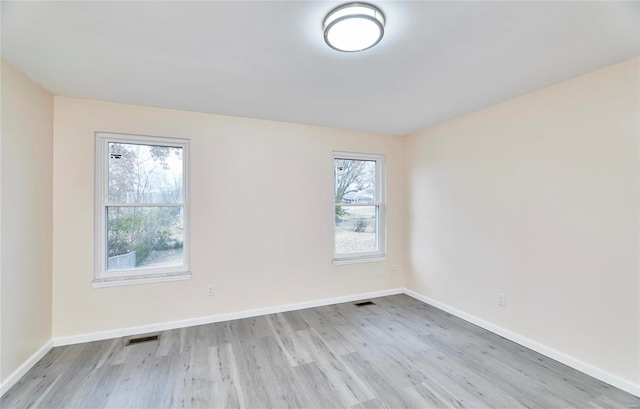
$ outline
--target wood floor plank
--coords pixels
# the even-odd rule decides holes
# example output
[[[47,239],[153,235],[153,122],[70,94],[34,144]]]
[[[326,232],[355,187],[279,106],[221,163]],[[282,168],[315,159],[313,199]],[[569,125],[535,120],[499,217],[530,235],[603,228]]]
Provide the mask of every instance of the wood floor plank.
[[[326,305],[328,306],[323,306],[315,308],[317,312],[325,317],[325,321],[330,325],[344,325],[348,323],[348,321],[345,317],[335,305]]]
[[[286,358],[292,367],[307,363],[314,362],[315,358],[309,352],[302,342],[297,333],[290,325],[284,317],[275,314],[268,317],[267,318],[271,326],[276,339]]]
[[[283,317],[295,331],[303,330],[309,328],[309,326],[302,317],[298,313],[298,311],[289,311],[291,312],[286,312],[275,314],[280,317]]]
[[[157,341],[124,347],[131,351],[128,360],[124,363],[120,376],[116,382],[111,394],[106,405],[108,407],[123,407],[134,408],[145,407],[150,397],[150,392],[153,388],[153,384],[160,372],[157,370],[158,360],[156,356],[159,345]],[[60,407],[52,404],[51,407]]]
[[[317,358],[318,366],[329,379],[331,383],[337,390],[342,400],[351,405],[370,400],[376,397],[375,392],[365,385],[356,375],[328,346],[314,330],[299,331],[300,336],[304,338],[307,346]]]
[[[356,404],[350,407],[353,409],[390,409],[385,405],[384,405],[380,399],[376,398],[360,403]]]
[[[272,393],[272,400],[269,404],[270,407],[291,408],[300,408],[309,407],[312,403],[307,395],[297,392],[302,389],[297,378],[294,375],[293,369],[289,364],[283,352],[274,336],[266,336],[257,339],[256,358],[256,362],[262,370],[264,376],[263,381],[267,382]]]
[[[341,355],[358,351],[360,347],[360,344],[344,337],[341,332],[336,329],[336,327],[330,326],[323,326],[319,327],[313,328],[313,332],[315,332],[329,348],[331,350],[337,355]]]
[[[333,326],[331,320],[325,313],[326,310],[321,310],[318,308],[310,308],[306,309],[297,311],[297,315],[302,318],[309,328],[316,328],[326,326]]]
[[[256,317],[239,320],[229,321],[228,323],[233,342],[240,341],[244,339],[257,338],[270,335],[272,334],[272,329],[268,321],[267,317],[263,316]]]
[[[64,407],[69,406],[71,399],[79,388],[83,388],[87,386],[87,379],[96,366],[101,356],[100,352],[106,344],[103,342],[91,342],[78,345],[78,348],[73,348],[74,352],[73,357],[69,356],[65,370],[61,372],[55,388],[51,388],[49,392],[45,394],[45,400],[41,402],[51,407]]]
[[[341,317],[341,322],[334,322],[334,324],[347,324],[353,322],[358,322],[365,318],[382,314],[386,315],[383,309],[376,305],[372,305],[364,307],[354,307],[354,303],[342,303],[331,306],[335,314]]]
[[[237,369],[234,357],[233,344],[228,343],[215,346],[209,348],[209,360],[211,372],[209,373],[211,395],[209,408],[238,408],[245,407],[244,400],[240,387],[240,383]]]
[[[58,380],[66,368],[68,364],[67,360],[71,358],[72,351],[72,347],[59,347],[51,350],[39,361],[8,391],[3,395],[0,401],[0,407],[3,408],[7,407],[12,408],[35,407],[35,402],[47,395],[44,392],[54,383]]]
[[[559,408],[627,409],[640,406],[640,399],[546,357],[405,295],[396,295],[372,299],[375,305],[362,308],[347,303],[160,332],[160,340],[126,346],[127,337],[55,348],[47,354],[0,399],[1,408],[275,408],[355,408],[359,409],[436,408]]]
[[[216,346],[232,342],[232,335],[228,322],[220,322],[211,324],[196,326],[196,338],[205,342],[209,346]]]
[[[76,408],[101,408],[105,407],[119,378],[124,367],[123,365],[111,365],[98,367],[93,371],[84,383],[82,387],[77,390],[70,401],[67,407]],[[42,397],[50,398],[48,394]],[[48,400],[46,405],[50,405]],[[34,405],[36,407],[41,405]]]
[[[404,384],[404,380],[397,377],[398,373],[386,373],[379,369],[359,353],[353,353],[341,357],[348,367],[352,369],[358,377],[364,381],[370,388],[376,391],[376,397],[386,406],[392,408],[407,408],[414,407],[404,394],[400,393],[403,389],[400,385]]]
[[[423,382],[423,384],[417,386],[410,389],[412,393],[418,394],[427,403],[427,407],[449,409],[456,408],[446,398],[442,396],[431,388],[426,386]],[[518,408],[517,404],[513,409]]]
[[[300,365],[294,368],[294,374],[300,381],[301,385],[305,388],[304,393],[308,395],[313,407],[326,408],[342,408],[350,406],[341,397],[340,391],[323,370],[319,367],[317,363],[313,362]]]
[[[169,370],[172,375],[169,380],[169,385],[166,390],[161,392],[159,396],[152,398],[158,403],[157,408],[191,408],[192,397],[191,394],[192,387],[191,360],[191,353],[176,352],[161,358],[166,359]]]
[[[197,336],[198,332],[196,330],[196,341],[193,348],[189,351],[190,357],[190,366],[189,370],[191,375],[191,402],[190,407],[198,409],[205,409],[211,407],[213,396],[213,390],[212,386],[214,379],[212,375],[213,369],[211,367],[210,350],[209,343],[206,338],[201,339]]]

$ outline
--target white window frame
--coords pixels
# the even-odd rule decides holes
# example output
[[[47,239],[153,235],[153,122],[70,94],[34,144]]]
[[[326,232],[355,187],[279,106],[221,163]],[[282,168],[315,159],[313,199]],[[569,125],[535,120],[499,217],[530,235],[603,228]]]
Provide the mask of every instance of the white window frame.
[[[189,268],[189,147],[190,140],[186,139],[171,138],[100,132],[95,132],[95,193],[94,264],[94,278],[91,284],[95,288],[184,280],[192,278]],[[106,245],[107,232],[106,219],[107,206],[115,206],[132,207],[142,205],[138,203],[109,203],[108,198],[108,177],[109,173],[108,144],[113,142],[118,143],[176,147],[183,148],[183,203],[159,203],[147,204],[147,207],[182,206],[184,219],[183,256],[184,264],[178,267],[160,268],[150,268],[110,271],[106,270],[107,260]]]
[[[333,183],[331,215],[332,215],[333,237],[333,264],[337,265],[384,261],[386,258],[386,198],[385,193],[386,183],[385,176],[386,172],[385,167],[385,155],[348,152],[340,151],[334,151],[332,157],[332,171]],[[335,206],[376,206],[378,214],[376,230],[377,236],[378,250],[373,252],[366,252],[342,254],[336,254],[335,229]],[[335,203],[335,159],[357,160],[376,161],[376,201],[372,203]]]

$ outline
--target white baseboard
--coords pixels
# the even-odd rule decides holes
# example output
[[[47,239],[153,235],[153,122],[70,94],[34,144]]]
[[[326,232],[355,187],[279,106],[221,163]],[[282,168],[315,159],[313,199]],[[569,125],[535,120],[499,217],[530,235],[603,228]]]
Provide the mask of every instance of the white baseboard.
[[[557,350],[501,327],[481,319],[475,316],[442,303],[420,294],[416,292],[405,288],[403,293],[453,315],[528,348],[595,378],[634,395],[640,397],[640,386],[610,373],[600,368],[594,366]]]
[[[121,337],[187,327],[225,321],[248,318],[270,314],[316,307],[367,299],[399,294],[404,293],[402,288],[391,289],[350,295],[338,297],[276,306],[230,313],[214,315],[182,320],[145,325],[105,331],[81,334],[54,338],[53,342],[54,346],[61,346]]]
[[[4,395],[19,379],[23,376],[41,359],[53,348],[54,344],[53,340],[49,340],[39,349],[24,362],[0,384],[0,396]]]

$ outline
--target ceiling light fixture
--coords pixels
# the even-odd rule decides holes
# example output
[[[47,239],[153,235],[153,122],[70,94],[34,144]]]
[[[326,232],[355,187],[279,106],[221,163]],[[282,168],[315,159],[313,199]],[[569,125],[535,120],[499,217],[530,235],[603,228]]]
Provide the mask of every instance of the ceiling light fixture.
[[[332,48],[339,51],[348,52],[353,52],[362,51],[372,47],[378,43],[383,38],[384,32],[385,17],[379,9],[369,4],[363,3],[349,3],[333,9],[325,18],[323,25],[325,42]]]

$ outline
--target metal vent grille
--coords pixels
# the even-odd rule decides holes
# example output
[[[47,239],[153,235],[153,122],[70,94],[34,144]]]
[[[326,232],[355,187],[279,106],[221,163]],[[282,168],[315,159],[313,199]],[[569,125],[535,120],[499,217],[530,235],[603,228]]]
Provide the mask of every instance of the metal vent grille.
[[[125,345],[126,346],[138,344],[148,342],[155,341],[159,340],[159,335],[153,335],[151,336],[147,336],[129,339]]]
[[[371,301],[365,301],[356,303],[352,304],[355,305],[357,307],[361,307],[366,306],[375,305],[375,303]]]

